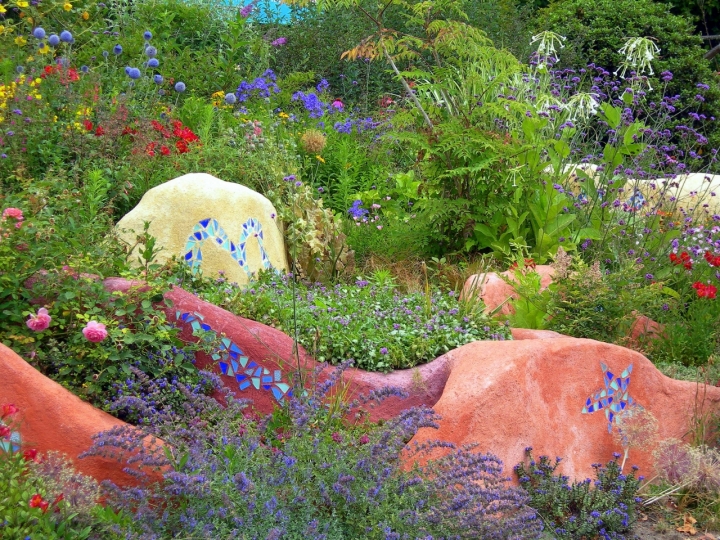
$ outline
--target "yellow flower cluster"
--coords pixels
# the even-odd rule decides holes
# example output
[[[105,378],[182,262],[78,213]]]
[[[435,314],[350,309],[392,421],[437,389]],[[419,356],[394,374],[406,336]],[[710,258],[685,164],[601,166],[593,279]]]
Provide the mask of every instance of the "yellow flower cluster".
[[[39,78],[32,79],[22,75],[16,80],[6,85],[0,85],[0,123],[4,122],[4,116],[8,108],[8,103],[14,99],[19,89],[27,84],[27,89],[26,93],[27,99],[32,100],[32,99],[41,100],[43,96],[38,92],[38,87],[43,80]]]

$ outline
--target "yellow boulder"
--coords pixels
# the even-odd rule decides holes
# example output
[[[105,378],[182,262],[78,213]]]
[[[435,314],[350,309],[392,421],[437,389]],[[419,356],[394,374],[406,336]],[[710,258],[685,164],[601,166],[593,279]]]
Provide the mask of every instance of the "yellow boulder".
[[[154,262],[163,263],[175,255],[197,272],[201,270],[204,276],[217,276],[222,272],[229,282],[247,283],[251,275],[262,269],[275,269],[286,272],[288,268],[281,226],[276,217],[276,209],[267,198],[242,185],[223,181],[205,173],[191,173],[167,182],[148,191],[137,206],[120,220],[116,227],[119,237],[130,245],[135,245],[137,236],[143,232],[145,222],[150,222],[149,232],[156,240],[156,246],[161,249]],[[136,252],[131,259],[139,265]]]

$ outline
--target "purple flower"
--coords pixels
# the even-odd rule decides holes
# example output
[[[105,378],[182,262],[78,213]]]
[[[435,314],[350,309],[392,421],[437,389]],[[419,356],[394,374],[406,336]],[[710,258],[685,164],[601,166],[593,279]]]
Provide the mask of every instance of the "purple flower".
[[[46,34],[45,30],[41,27],[34,28],[33,35],[36,39],[41,40],[45,38]]]
[[[279,47],[284,46],[287,42],[287,38],[285,37],[280,37],[271,42],[270,45],[274,47]]]
[[[186,88],[186,86],[184,82],[180,81],[176,83],[174,87],[176,92],[180,93],[185,92]]]
[[[63,42],[67,43],[71,43],[75,40],[74,39],[70,31],[65,30],[60,33],[60,40]]]
[[[388,353],[388,349],[386,347],[382,347],[380,350],[380,354],[385,355],[389,354]]]

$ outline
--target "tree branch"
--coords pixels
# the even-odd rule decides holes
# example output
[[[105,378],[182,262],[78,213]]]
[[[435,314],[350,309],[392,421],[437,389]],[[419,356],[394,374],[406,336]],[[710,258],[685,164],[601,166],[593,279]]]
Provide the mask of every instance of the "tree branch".
[[[380,44],[386,59],[391,66],[394,72],[399,79],[401,83],[415,105],[421,113],[426,123],[431,130],[433,130],[434,126],[426,112],[415,94],[412,90],[407,82],[400,72],[387,50],[385,44],[381,40]]]

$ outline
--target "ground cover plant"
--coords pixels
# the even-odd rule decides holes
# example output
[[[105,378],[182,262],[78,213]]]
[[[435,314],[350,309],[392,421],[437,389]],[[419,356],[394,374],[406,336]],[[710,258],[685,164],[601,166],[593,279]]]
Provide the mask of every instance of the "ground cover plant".
[[[428,362],[449,351],[466,343],[484,339],[510,339],[509,328],[493,320],[483,312],[483,303],[459,301],[455,291],[444,292],[429,285],[425,292],[404,293],[390,281],[383,281],[382,276],[333,286],[319,283],[295,283],[291,275],[283,276],[270,271],[244,287],[230,286],[221,278],[221,283],[200,285],[204,298],[223,307],[240,316],[268,324],[292,336],[318,361],[339,364],[352,359],[358,368],[374,371],[389,371],[395,369],[405,369]]]

